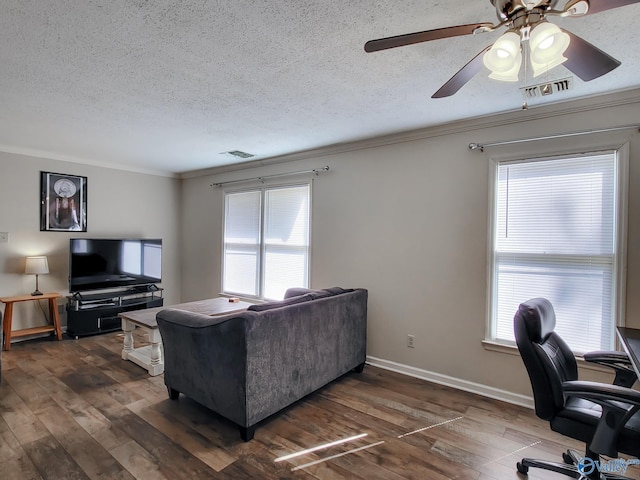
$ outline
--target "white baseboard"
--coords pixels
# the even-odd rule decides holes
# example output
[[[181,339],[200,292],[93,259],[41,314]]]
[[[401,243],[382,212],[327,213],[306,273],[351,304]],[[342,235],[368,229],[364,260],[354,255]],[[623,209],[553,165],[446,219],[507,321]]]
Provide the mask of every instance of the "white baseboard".
[[[367,356],[367,364],[387,370],[432,382],[490,398],[533,409],[534,405],[533,398],[523,395],[453,377],[386,360],[370,356]]]

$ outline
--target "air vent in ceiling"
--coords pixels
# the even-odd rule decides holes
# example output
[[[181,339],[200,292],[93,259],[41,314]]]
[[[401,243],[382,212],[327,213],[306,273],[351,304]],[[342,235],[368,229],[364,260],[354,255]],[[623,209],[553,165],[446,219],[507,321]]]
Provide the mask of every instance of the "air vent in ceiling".
[[[567,91],[573,88],[573,80],[572,76],[567,78],[561,79],[530,86],[522,87],[521,90],[526,99],[537,98]]]
[[[255,156],[256,155],[252,154],[238,150],[231,150],[233,151],[222,152],[221,155],[223,155],[235,158],[243,159],[247,159]]]

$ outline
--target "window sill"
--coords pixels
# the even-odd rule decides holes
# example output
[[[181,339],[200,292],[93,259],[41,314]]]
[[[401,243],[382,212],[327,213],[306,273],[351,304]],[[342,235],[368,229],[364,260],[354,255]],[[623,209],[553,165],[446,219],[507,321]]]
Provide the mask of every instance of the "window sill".
[[[489,340],[483,340],[482,343],[484,349],[490,351],[512,355],[516,356],[520,356],[517,346],[509,344],[501,343]],[[582,356],[576,356],[578,367],[602,373],[612,373],[611,369],[595,364],[588,362],[586,362]]]
[[[241,301],[254,304],[259,303],[264,303],[264,300],[261,300],[254,297],[246,297],[220,292],[218,297],[229,298],[237,298]]]
[[[483,340],[482,343],[484,349],[486,350],[513,355],[519,356],[519,352],[517,346],[509,344],[501,343],[489,340]]]

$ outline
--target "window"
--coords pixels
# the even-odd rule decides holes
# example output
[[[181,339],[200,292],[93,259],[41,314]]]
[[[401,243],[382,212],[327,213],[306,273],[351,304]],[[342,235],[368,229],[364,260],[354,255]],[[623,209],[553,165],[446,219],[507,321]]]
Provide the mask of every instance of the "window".
[[[556,312],[556,330],[575,352],[613,348],[621,287],[617,279],[621,256],[619,244],[622,229],[621,214],[620,162],[616,151],[578,156],[497,163],[494,192],[491,308],[488,337],[492,341],[514,343],[513,318],[520,303],[534,297],[545,297],[551,301]]]
[[[307,287],[309,274],[310,184],[284,187],[271,187],[225,194],[225,207],[223,292],[268,299],[282,299],[286,290],[291,287]]]

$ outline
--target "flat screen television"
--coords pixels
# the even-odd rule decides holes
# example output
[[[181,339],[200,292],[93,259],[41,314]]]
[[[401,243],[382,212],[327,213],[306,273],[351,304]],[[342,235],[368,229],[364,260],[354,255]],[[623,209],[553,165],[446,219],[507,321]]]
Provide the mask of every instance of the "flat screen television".
[[[162,239],[101,239],[71,238],[70,242],[69,265],[69,293],[83,291],[116,288],[158,283],[162,282]]]

